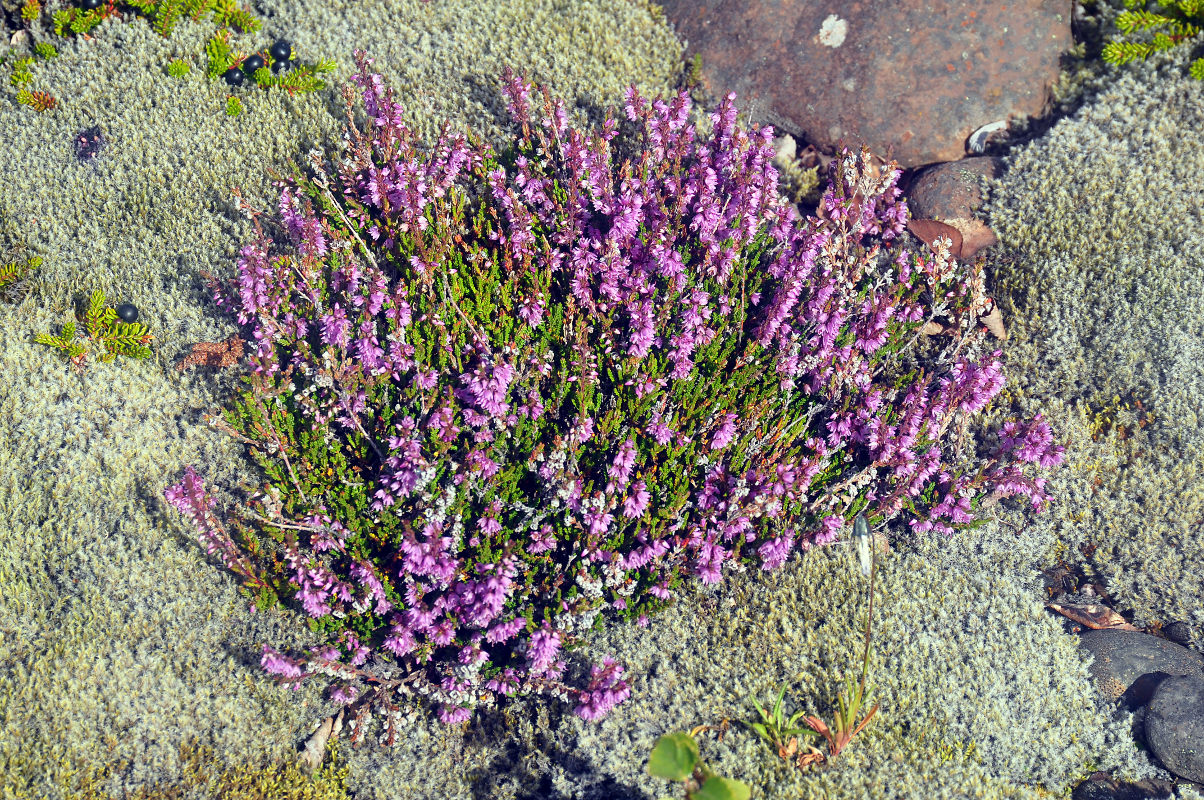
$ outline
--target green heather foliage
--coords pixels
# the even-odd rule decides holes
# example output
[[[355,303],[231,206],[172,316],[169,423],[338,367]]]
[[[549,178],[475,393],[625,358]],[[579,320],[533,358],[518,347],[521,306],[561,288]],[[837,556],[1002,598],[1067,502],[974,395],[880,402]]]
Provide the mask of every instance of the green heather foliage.
[[[89,338],[105,350],[98,358],[104,363],[111,362],[118,355],[144,359],[151,356],[149,343],[153,337],[145,326],[138,322],[127,323],[118,320],[116,312],[113,308],[104,306],[104,293],[98,289],[93,292],[87,306],[79,315]],[[82,368],[88,348],[75,340],[75,321],[70,321],[63,326],[60,335],[39,334],[34,337],[36,342],[54,347],[66,355],[76,368]]]
[[[1145,59],[1152,54],[1179,46],[1198,35],[1204,25],[1204,0],[1173,0],[1153,4],[1156,10],[1149,10],[1147,0],[1124,0],[1125,11],[1117,16],[1115,23],[1121,34],[1126,37],[1132,37],[1136,34],[1152,32],[1152,37],[1145,41],[1138,41],[1134,38],[1112,41],[1106,44],[1102,52],[1103,61],[1114,64],[1124,64],[1134,60]],[[1189,75],[1198,80],[1204,80],[1204,56],[1193,61],[1189,67]]]

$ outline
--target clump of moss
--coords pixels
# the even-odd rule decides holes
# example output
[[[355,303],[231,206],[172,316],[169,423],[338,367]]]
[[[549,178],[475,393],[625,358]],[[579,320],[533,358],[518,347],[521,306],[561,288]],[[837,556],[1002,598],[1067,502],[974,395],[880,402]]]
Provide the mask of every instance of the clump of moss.
[[[1003,314],[1013,322],[1007,353],[1022,379],[1013,387],[1017,406],[1045,409],[1059,430],[1078,430],[1067,445],[1069,470],[1054,480],[1062,500],[1050,517],[1032,523],[1040,528],[1052,527],[1071,549],[1087,542],[1086,574],[1103,581],[1114,598],[1134,611],[1138,626],[1171,619],[1187,622],[1197,636],[1204,632],[1204,584],[1196,566],[1204,555],[1197,527],[1204,516],[1204,439],[1199,421],[1204,384],[1198,365],[1204,357],[1204,303],[1194,289],[1204,280],[1204,234],[1196,189],[1204,179],[1204,85],[1182,74],[1187,52],[1176,48],[1128,65],[1086,107],[1056,124],[1047,135],[1012,153],[1004,177],[992,183],[986,213],[1002,244],[991,252]]]
[[[312,776],[306,775],[296,763],[278,760],[256,765],[241,764],[229,765],[220,763],[211,747],[198,745],[192,741],[179,746],[183,777],[173,782],[160,782],[116,795],[104,789],[130,765],[120,762],[86,768],[76,786],[64,789],[63,800],[164,800],[178,800],[183,797],[207,797],[225,800],[348,800],[346,784],[348,769],[340,760],[337,740],[327,744],[326,764]],[[25,796],[18,794],[12,800],[25,800]]]

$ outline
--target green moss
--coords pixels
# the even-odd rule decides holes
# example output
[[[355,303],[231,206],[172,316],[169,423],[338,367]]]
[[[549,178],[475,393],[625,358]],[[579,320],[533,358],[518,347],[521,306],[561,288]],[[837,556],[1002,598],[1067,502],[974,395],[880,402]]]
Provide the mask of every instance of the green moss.
[[[991,256],[1011,337],[1006,352],[1018,378],[1012,389],[1017,406],[1031,410],[1045,407],[1055,430],[1069,434],[1067,471],[1056,479],[1063,502],[1036,526],[1061,538],[1072,552],[1091,544],[1088,572],[1102,579],[1121,607],[1133,608],[1139,625],[1182,619],[1199,635],[1204,632],[1204,578],[1196,567],[1204,553],[1197,526],[1204,513],[1204,436],[1200,411],[1204,404],[1204,380],[1197,366],[1204,357],[1204,303],[1196,289],[1204,280],[1204,221],[1198,187],[1204,179],[1204,89],[1182,73],[1186,53],[1175,50],[1127,67],[1087,106],[1011,157],[1006,175],[993,185],[987,218],[1003,243]]]
[[[182,774],[178,781],[144,786],[131,793],[112,794],[104,788],[116,775],[129,770],[128,762],[111,762],[101,766],[89,765],[66,786],[60,788],[64,800],[176,800],[185,797],[209,797],[224,800],[349,800],[345,784],[347,768],[341,764],[337,742],[328,743],[325,764],[312,776],[306,775],[293,761],[276,761],[260,764],[222,765],[211,748],[189,742],[181,744],[179,752]],[[19,792],[5,793],[6,800],[38,800],[37,796]]]

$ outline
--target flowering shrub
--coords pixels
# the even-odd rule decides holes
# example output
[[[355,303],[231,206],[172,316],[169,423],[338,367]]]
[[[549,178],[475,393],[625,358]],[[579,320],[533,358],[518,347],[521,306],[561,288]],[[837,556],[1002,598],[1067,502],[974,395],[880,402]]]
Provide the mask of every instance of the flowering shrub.
[[[777,194],[769,128],[752,134],[739,128],[731,95],[713,112],[707,136],[690,126],[688,96],[652,102],[628,92],[622,133],[614,118],[590,136],[569,126],[563,106],[545,93],[537,112],[529,85],[508,72],[503,81],[517,141],[501,154],[445,130],[433,146],[421,147],[362,51],[356,60],[368,131],[355,125],[353,90],[344,88],[349,123],[336,165],[311,151],[308,169],[278,180],[280,225],[290,241],[275,245],[263,232],[264,213],[244,206],[260,234],[242,249],[237,282],[216,294],[252,332],[250,384],[220,424],[249,444],[268,481],[237,520],[238,544],[212,513],[213,501],[192,469],[167,496],[264,605],[291,598],[329,642],[300,658],[264,648],[262,667],[294,686],[317,672],[335,678],[330,699],[347,707],[357,743],[371,708],[384,713],[383,742],[393,743],[396,724],[426,701],[445,723],[461,722],[502,696],[543,692],[572,702],[581,718],[597,719],[630,694],[622,665],[608,658],[574,682],[564,654],[606,616],[646,622],[691,575],[716,584],[728,565],[780,566],[792,551],[832,542],[858,511],[877,525],[900,516],[920,530],[966,525],[986,492],[1045,501],[1041,479],[1025,475],[1024,464],[1056,462],[1050,430],[1039,421],[1013,423],[993,458],[968,475],[953,470],[941,445],[1002,388],[999,354],[985,352],[973,311],[984,303],[981,275],[954,262],[945,243],[929,254],[887,253],[907,220],[894,169],[875,170],[866,152],[837,159],[820,218],[804,220]],[[922,323],[943,314],[964,320],[946,354],[920,366],[912,354]]]

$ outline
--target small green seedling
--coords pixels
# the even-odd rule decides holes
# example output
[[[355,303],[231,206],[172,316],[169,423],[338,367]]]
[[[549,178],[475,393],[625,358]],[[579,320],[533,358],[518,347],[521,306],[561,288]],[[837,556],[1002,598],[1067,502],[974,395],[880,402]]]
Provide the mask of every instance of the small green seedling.
[[[742,782],[717,776],[714,772],[701,761],[697,742],[689,733],[675,732],[659,737],[651,754],[647,768],[651,775],[684,784],[686,800],[749,800],[750,788]]]
[[[799,710],[786,721],[781,710],[786,686],[781,688],[771,711],[767,712],[754,698],[752,702],[761,716],[761,723],[744,723],[777,750],[779,756],[788,761],[797,758],[796,763],[799,768],[833,759],[866,727],[880,706],[876,703],[861,720],[857,722],[866,694],[866,688],[873,608],[873,587],[876,570],[876,554],[865,516],[860,512],[855,519],[853,532],[861,574],[870,579],[869,600],[861,677],[856,685],[849,676],[837,699],[839,709],[831,727],[817,716],[806,716]],[[800,752],[798,736],[814,737],[822,736],[828,744],[827,754],[812,745],[806,745],[806,752]],[[800,717],[807,727],[795,727]]]
[[[788,760],[797,752],[798,745],[797,736],[814,736],[819,735],[816,731],[806,727],[796,727],[796,723],[805,713],[801,711],[797,712],[787,720],[783,720],[782,705],[786,688],[783,684],[769,713],[753,697],[752,701],[761,717],[761,722],[744,723],[758,734],[764,741],[777,750],[778,755]]]
[[[878,709],[879,703],[872,706],[861,721],[857,722],[866,693],[866,679],[870,649],[873,606],[873,588],[876,569],[876,552],[864,513],[859,513],[855,519],[853,531],[861,572],[870,579],[867,618],[862,670],[859,683],[855,686],[849,676],[837,699],[839,708],[831,728],[816,716],[805,716],[805,722],[825,738],[828,744],[827,760],[834,758],[866,727]]]

